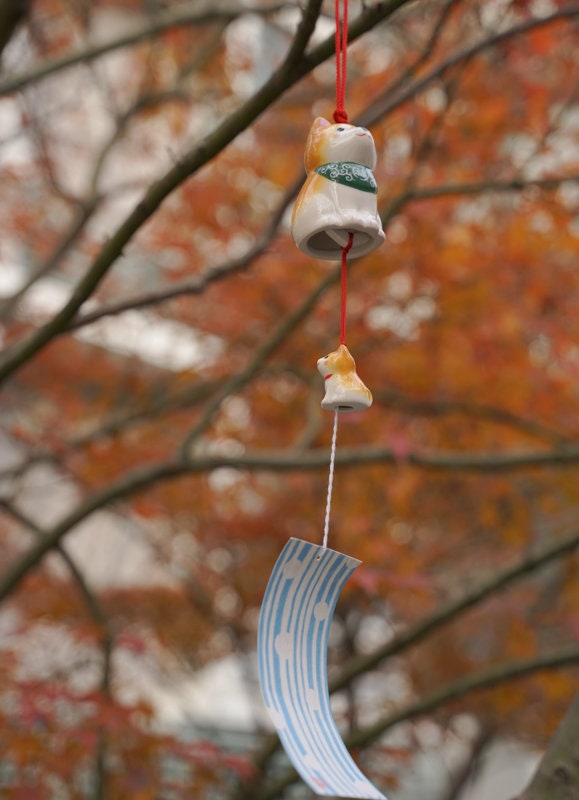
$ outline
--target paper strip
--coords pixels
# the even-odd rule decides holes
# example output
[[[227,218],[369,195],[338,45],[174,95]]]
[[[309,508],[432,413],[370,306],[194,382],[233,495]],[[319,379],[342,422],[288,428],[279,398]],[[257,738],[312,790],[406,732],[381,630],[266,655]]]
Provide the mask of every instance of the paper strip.
[[[338,552],[293,538],[285,546],[276,563],[267,587],[260,615],[258,637],[258,658],[261,687],[266,705],[288,756],[305,782],[319,795],[387,800],[358,768],[346,748],[331,713],[327,676],[327,649],[330,626],[337,600],[344,584],[361,562]]]

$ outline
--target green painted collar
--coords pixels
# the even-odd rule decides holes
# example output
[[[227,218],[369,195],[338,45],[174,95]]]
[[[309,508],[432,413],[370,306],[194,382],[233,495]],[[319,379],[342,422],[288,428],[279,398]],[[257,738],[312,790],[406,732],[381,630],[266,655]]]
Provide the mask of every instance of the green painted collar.
[[[342,161],[340,162],[331,162],[322,165],[315,170],[315,172],[330,180],[355,189],[375,194],[377,193],[377,185],[372,172],[368,167],[352,162]]]

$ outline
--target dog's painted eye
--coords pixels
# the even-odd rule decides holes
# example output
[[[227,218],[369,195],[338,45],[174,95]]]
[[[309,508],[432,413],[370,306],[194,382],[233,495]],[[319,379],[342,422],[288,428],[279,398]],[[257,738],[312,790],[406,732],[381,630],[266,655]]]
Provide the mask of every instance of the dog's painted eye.
[[[341,131],[340,132],[345,130],[347,129],[343,126],[339,126],[337,129],[337,131]]]

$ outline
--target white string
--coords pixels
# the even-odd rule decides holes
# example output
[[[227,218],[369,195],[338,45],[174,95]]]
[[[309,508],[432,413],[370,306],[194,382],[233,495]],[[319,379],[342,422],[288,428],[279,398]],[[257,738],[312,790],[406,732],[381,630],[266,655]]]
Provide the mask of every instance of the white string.
[[[330,460],[328,485],[326,505],[323,540],[323,547],[327,549],[329,531],[330,517],[330,512],[332,493],[334,472],[337,434],[339,412],[337,408],[334,413],[334,421]]]

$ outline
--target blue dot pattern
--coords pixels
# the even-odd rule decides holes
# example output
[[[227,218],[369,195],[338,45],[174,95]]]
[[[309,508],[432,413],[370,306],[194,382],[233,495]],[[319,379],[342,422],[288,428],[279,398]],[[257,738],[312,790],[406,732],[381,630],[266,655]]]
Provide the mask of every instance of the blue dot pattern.
[[[338,552],[293,538],[288,541],[276,563],[267,587],[260,615],[258,637],[258,661],[261,687],[265,703],[286,752],[300,776],[319,795],[376,800],[387,800],[357,767],[345,746],[331,713],[327,676],[327,650],[330,626],[336,603],[343,586],[361,562]]]

